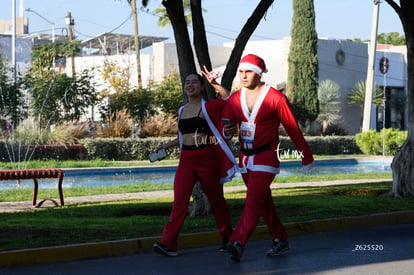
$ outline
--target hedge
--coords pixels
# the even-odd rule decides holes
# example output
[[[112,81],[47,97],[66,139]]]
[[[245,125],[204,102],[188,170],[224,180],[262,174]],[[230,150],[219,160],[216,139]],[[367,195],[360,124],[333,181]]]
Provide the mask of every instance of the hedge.
[[[105,138],[83,139],[78,142],[84,146],[83,159],[92,159],[115,160],[125,161],[134,160],[148,160],[149,153],[162,144],[175,138],[162,137],[164,138]],[[357,144],[354,136],[310,136],[305,137],[311,148],[314,154],[321,155],[356,154],[362,154]],[[41,159],[79,159],[78,151],[74,150],[36,150],[32,158]],[[293,155],[297,153],[296,148],[290,138],[281,135],[281,140],[279,148],[280,154],[287,155]],[[0,153],[2,157],[1,161],[10,161],[11,151],[4,142],[0,142]],[[178,148],[168,149],[168,159],[175,159],[179,157],[179,152]],[[27,159],[26,150],[19,148],[15,148],[15,154],[13,159],[17,159],[18,151],[20,154],[20,159]],[[230,144],[235,155],[237,155],[239,145],[237,140],[233,139]]]

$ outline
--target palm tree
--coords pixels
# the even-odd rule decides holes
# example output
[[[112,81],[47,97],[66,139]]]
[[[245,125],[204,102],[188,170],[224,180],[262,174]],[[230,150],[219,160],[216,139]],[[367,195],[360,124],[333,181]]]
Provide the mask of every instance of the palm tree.
[[[360,80],[356,83],[354,87],[350,92],[348,96],[348,103],[350,104],[359,105],[361,108],[361,110],[360,129],[362,129],[363,114],[365,98],[366,85],[365,81]],[[382,106],[383,102],[383,93],[381,89],[377,86],[375,89],[373,99],[372,101],[374,105],[378,106]]]
[[[319,83],[318,90],[319,110],[319,114],[316,120],[322,124],[322,133],[325,135],[329,126],[333,125],[339,122],[341,118],[339,107],[340,103],[339,98],[339,91],[340,87],[337,83],[331,80],[325,80]]]

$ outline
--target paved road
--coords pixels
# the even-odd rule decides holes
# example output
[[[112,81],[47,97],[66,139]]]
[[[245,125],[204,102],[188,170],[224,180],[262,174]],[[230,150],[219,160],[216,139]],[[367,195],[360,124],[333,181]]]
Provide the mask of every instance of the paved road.
[[[228,253],[220,253],[217,246],[209,246],[179,250],[179,257],[169,258],[153,253],[140,253],[124,256],[27,266],[0,269],[0,274],[12,275],[17,274],[89,274],[120,274],[124,275],[133,274],[244,274],[362,274],[395,274],[402,275],[414,274],[414,223],[407,224],[382,226],[354,229],[332,231],[294,236],[290,238],[291,249],[285,254],[275,258],[265,257],[265,251],[269,245],[269,241],[249,241],[240,263],[235,263],[230,260]],[[369,247],[359,246],[360,250],[354,251],[359,245],[374,245]]]

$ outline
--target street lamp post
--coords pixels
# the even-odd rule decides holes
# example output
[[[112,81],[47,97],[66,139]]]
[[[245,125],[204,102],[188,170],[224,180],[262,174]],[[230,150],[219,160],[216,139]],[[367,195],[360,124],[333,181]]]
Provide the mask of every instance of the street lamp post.
[[[66,23],[68,27],[69,37],[69,41],[72,42],[73,40],[73,26],[75,25],[74,20],[71,15],[71,12],[68,12],[67,16],[65,18],[65,23]],[[75,65],[74,54],[73,56],[72,54],[71,59],[72,77],[75,77]]]
[[[41,15],[41,14],[38,13],[34,10],[30,8],[26,8],[28,9],[24,9],[28,12],[31,12],[37,15],[44,20],[50,24],[51,24],[52,32],[52,41],[54,44],[55,40],[55,24]]]
[[[13,72],[13,76],[14,84],[16,84],[17,72],[16,73],[17,68],[16,53],[16,5],[15,0],[13,0],[12,3],[12,19],[13,23],[12,28],[12,56]]]
[[[375,60],[376,48],[377,42],[376,44],[377,37],[378,25],[378,21],[380,2],[379,0],[374,0],[373,20],[372,24],[370,45],[369,54],[368,66],[367,70],[366,87],[364,103],[363,117],[362,132],[367,132],[370,128],[371,112],[372,104],[372,96],[374,89]]]

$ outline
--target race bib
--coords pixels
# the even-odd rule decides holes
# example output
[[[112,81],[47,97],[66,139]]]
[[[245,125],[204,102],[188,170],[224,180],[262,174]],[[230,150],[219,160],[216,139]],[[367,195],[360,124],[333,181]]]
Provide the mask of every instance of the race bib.
[[[253,144],[255,132],[256,125],[253,123],[246,122],[242,122],[240,126],[240,137],[242,142],[248,144]]]

